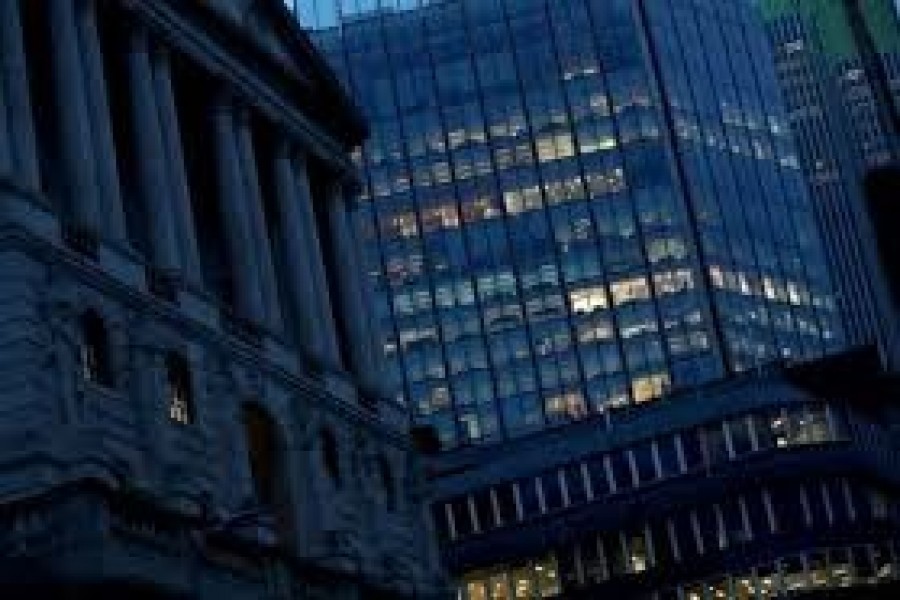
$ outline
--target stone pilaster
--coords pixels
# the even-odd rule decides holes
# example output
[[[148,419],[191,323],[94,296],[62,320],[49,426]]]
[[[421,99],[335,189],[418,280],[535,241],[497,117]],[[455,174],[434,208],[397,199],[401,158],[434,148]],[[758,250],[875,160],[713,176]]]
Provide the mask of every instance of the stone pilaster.
[[[300,209],[295,182],[295,175],[287,143],[283,141],[277,146],[274,161],[275,187],[276,194],[275,203],[278,215],[279,234],[282,239],[285,271],[285,281],[298,342],[305,351],[320,360],[324,359],[324,352],[321,328],[327,324],[320,322],[318,301],[319,291],[314,287],[315,283],[310,262],[312,258],[307,251],[304,233],[305,229]]]
[[[299,154],[294,157],[293,162],[300,222],[302,226],[302,236],[305,242],[305,255],[310,268],[313,300],[316,308],[316,317],[319,322],[317,329],[321,357],[329,367],[337,369],[341,367],[341,358],[337,334],[336,323],[332,307],[332,300],[329,288],[318,230],[309,178],[307,161]]]
[[[6,99],[0,87],[0,175],[11,175],[14,171],[11,143],[13,141],[9,126],[9,120],[8,118],[9,112],[6,105]]]
[[[152,59],[155,94],[159,116],[160,129],[164,148],[166,171],[175,229],[184,281],[198,288],[202,286],[202,270],[196,236],[195,224],[191,206],[191,200],[171,75],[169,52],[164,48],[158,48],[153,54]]]
[[[15,116],[5,124],[8,135],[8,145],[13,169],[21,183],[29,189],[36,190],[40,189],[40,179],[32,112],[18,0],[9,0],[0,3],[0,78],[3,100],[8,115]]]
[[[69,0],[48,0],[46,9],[48,14],[53,42],[50,52],[51,56],[60,139],[61,165],[64,182],[64,201],[68,204],[70,216],[76,226],[86,231],[97,232],[99,228],[99,210],[96,191],[93,142],[86,100],[85,79],[75,13],[76,3]]]
[[[86,106],[91,129],[91,138],[95,154],[94,167],[96,182],[99,226],[105,237],[121,244],[127,243],[127,231],[120,189],[120,183],[110,117],[107,86],[100,43],[97,28],[95,0],[87,0],[78,6],[77,19],[79,42],[83,55],[83,65],[85,80]]]
[[[219,190],[227,246],[234,276],[236,310],[240,316],[258,324],[265,323],[265,307],[258,276],[258,270],[254,249],[252,228],[243,192],[245,188],[242,179],[236,132],[233,100],[221,91],[216,99],[213,116],[214,124],[214,134]]]
[[[159,118],[159,112],[156,105],[147,31],[137,27],[130,32],[128,52],[130,94],[139,186],[146,211],[150,233],[150,242],[153,266],[170,275],[176,275],[181,269],[170,199],[170,187],[167,180],[168,173],[165,168],[165,156]]]
[[[266,323],[273,331],[281,330],[282,319],[278,295],[278,289],[272,256],[271,247],[264,214],[262,193],[259,181],[258,170],[249,120],[249,113],[244,108],[237,112],[238,129],[237,134],[240,158],[246,192],[244,197],[250,221],[253,245],[259,271],[258,276],[265,308]]]

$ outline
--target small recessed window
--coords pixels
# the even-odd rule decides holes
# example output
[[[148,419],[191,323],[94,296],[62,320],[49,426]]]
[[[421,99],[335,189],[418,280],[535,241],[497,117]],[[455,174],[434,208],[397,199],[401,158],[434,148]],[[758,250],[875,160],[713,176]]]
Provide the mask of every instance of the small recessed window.
[[[381,456],[378,461],[378,470],[385,506],[388,511],[392,512],[396,510],[397,502],[397,496],[395,483],[392,471],[388,460]]]
[[[170,419],[174,422],[185,425],[190,424],[194,417],[191,378],[189,365],[186,359],[179,354],[172,352],[166,356],[165,364],[167,377],[168,410]]]
[[[92,309],[83,314],[80,320],[81,334],[80,360],[84,379],[93,383],[107,387],[113,387],[113,378],[110,366],[109,345],[106,326],[102,318]]]
[[[341,471],[339,458],[338,443],[333,433],[327,429],[323,429],[320,435],[320,445],[322,462],[324,470],[326,474],[336,487],[340,487],[341,483]]]

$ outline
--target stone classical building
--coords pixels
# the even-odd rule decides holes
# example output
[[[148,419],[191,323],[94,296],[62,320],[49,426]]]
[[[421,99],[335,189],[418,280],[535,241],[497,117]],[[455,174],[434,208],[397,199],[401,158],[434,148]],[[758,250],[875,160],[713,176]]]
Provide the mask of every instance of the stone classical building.
[[[280,0],[0,0],[0,500],[0,587],[27,590],[29,597],[156,598],[425,598],[439,595],[441,580],[422,508],[405,415],[392,406],[379,379],[380,359],[365,316],[366,295],[344,195],[357,184],[348,152],[365,138],[366,126]]]

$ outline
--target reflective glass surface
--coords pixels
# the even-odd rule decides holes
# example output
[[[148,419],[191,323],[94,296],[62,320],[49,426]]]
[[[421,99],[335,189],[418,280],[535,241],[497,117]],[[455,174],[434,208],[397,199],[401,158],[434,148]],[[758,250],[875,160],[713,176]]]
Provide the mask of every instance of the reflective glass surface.
[[[388,361],[388,374],[418,423],[434,426],[445,447],[493,441],[657,398],[673,388],[700,383],[775,360],[797,360],[816,356],[840,346],[841,334],[819,236],[781,104],[765,30],[746,3],[735,0],[682,0],[636,3],[626,0],[453,0],[437,2],[307,0],[296,4],[299,17],[371,121],[371,140],[354,155],[366,178],[356,206],[368,271],[375,285],[374,313]]]

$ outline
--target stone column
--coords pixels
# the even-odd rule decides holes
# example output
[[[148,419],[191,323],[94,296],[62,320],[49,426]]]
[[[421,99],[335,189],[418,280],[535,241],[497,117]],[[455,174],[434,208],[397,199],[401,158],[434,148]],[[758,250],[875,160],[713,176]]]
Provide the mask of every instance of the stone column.
[[[258,276],[257,264],[253,250],[253,234],[244,196],[235,125],[233,100],[221,91],[216,98],[213,115],[214,125],[214,146],[216,151],[218,184],[227,246],[234,276],[236,311],[243,317],[257,324],[265,323],[265,308]]]
[[[0,88],[0,174],[5,175],[12,175],[15,171],[12,155],[12,147],[13,137],[9,128],[8,117],[8,112],[2,86]]]
[[[318,227],[313,204],[314,200],[312,196],[305,158],[298,154],[293,158],[294,173],[299,217],[302,228],[301,233],[305,248],[304,259],[309,266],[311,274],[311,288],[308,292],[316,309],[315,316],[318,322],[316,328],[321,357],[330,368],[341,369],[341,358],[334,315],[320,239],[318,233]]]
[[[169,186],[169,193],[174,219],[174,226],[180,254],[183,279],[197,288],[202,287],[202,270],[196,236],[195,224],[191,204],[190,192],[184,159],[182,143],[171,77],[169,50],[161,47],[152,54],[155,94],[159,115],[159,120],[165,156],[165,164]]]
[[[274,168],[276,196],[275,200],[278,213],[279,234],[283,242],[283,248],[286,286],[299,342],[302,348],[315,357],[321,360],[325,358],[321,329],[324,325],[321,321],[317,299],[318,290],[316,290],[310,262],[312,258],[306,248],[305,230],[300,209],[293,168],[290,158],[287,142],[281,140],[275,150]]]
[[[255,155],[248,110],[242,109],[237,113],[238,125],[238,141],[240,158],[246,192],[245,199],[252,232],[252,241],[259,271],[258,275],[265,308],[266,324],[274,331],[280,331],[282,322],[278,295],[278,288],[264,212],[262,193],[258,177],[258,167]]]
[[[101,49],[97,29],[95,0],[87,0],[80,5],[77,17],[79,39],[83,54],[87,109],[91,127],[91,137],[95,154],[95,171],[100,225],[104,234],[110,239],[123,244],[127,243],[127,233],[120,189],[120,183],[116,160],[116,150],[114,145],[108,100],[108,95]]]
[[[346,343],[350,353],[351,368],[364,388],[371,392],[375,387],[370,339],[365,308],[366,302],[360,285],[361,269],[358,263],[352,230],[351,231],[344,186],[339,182],[332,182],[326,200],[329,225],[334,253],[337,258],[338,269],[335,275],[338,282],[338,294],[342,317],[347,323],[346,331],[350,338]]]
[[[181,270],[170,199],[170,191],[164,159],[165,155],[159,120],[159,112],[156,106],[147,32],[139,26],[130,32],[128,55],[130,95],[136,151],[136,160],[139,184],[149,226],[152,261],[155,267],[170,275],[177,274]]]
[[[94,153],[85,92],[85,83],[75,15],[75,3],[70,0],[48,0],[47,7],[50,24],[52,44],[51,54],[61,149],[62,174],[64,178],[65,199],[69,204],[71,217],[77,227],[90,232],[97,232],[99,219],[94,171]]]
[[[36,190],[40,189],[40,179],[32,110],[27,77],[27,68],[23,43],[18,0],[0,2],[0,81],[5,97],[5,106],[9,114],[16,117],[6,124],[9,135],[9,149],[14,170],[21,183],[29,189]]]

